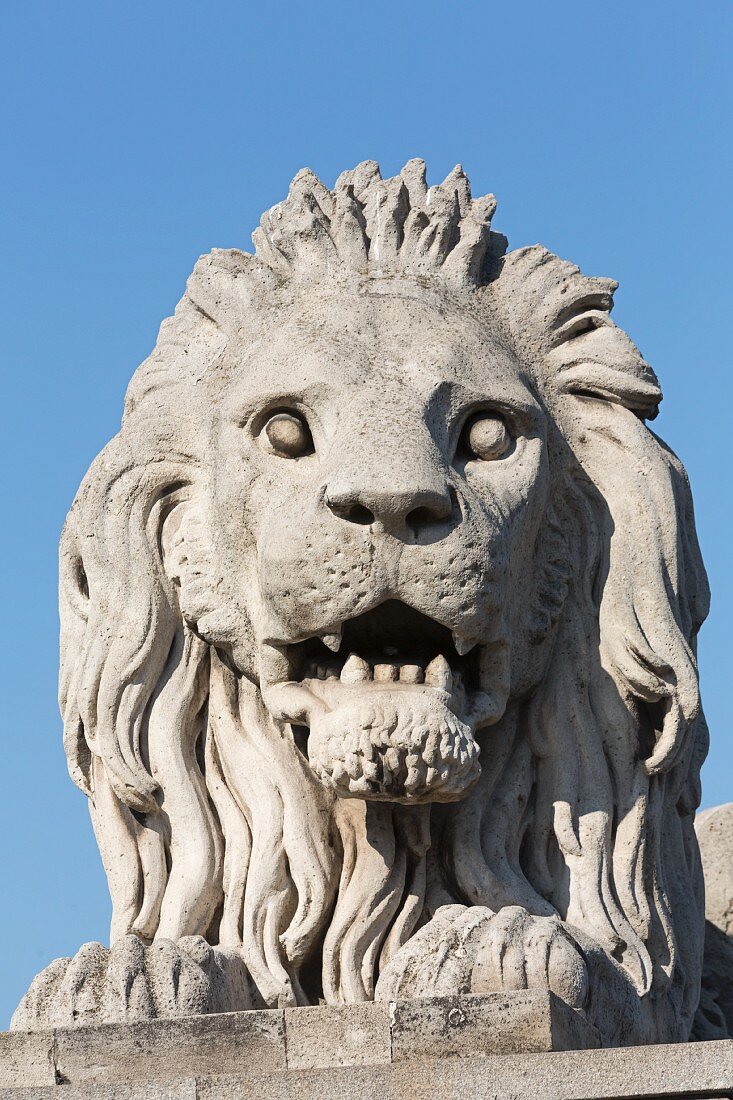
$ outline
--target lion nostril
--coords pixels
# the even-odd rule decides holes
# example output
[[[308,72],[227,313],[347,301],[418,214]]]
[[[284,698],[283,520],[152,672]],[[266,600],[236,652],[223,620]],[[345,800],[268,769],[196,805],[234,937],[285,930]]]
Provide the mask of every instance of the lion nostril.
[[[366,525],[372,524],[375,519],[373,512],[366,507],[358,503],[354,503],[348,510],[345,516],[350,522]]]
[[[344,503],[336,501],[328,501],[328,505],[332,512],[340,518],[346,521],[362,525],[369,525],[373,523],[375,519],[374,513],[370,509],[358,502]]]
[[[426,507],[418,507],[409,512],[405,519],[406,524],[416,537],[417,535],[431,523],[435,523],[437,518],[434,512],[430,509]]]
[[[366,526],[379,522],[384,528],[402,537],[408,529],[415,538],[449,519],[452,513],[454,503],[451,489],[439,492],[428,489],[406,489],[402,491],[390,486],[373,490],[364,490],[353,488],[331,487],[325,494],[325,503],[332,513],[343,521]]]
[[[427,503],[411,509],[407,514],[404,521],[415,537],[437,524],[442,524],[450,518],[454,511],[456,500],[455,490],[451,487],[446,495],[437,495]]]

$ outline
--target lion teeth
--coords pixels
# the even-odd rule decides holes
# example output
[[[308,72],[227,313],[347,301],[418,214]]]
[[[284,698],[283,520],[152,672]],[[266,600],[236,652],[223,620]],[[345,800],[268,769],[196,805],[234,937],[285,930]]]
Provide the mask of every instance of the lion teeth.
[[[380,684],[398,683],[411,686],[424,684],[450,693],[461,686],[460,672],[453,673],[447,660],[443,655],[437,655],[425,668],[420,664],[382,661],[370,662],[352,651],[348,656],[339,672],[338,666],[330,662],[311,660],[304,670],[304,677],[325,680],[339,680],[346,685],[358,685],[373,681]]]
[[[322,642],[334,653],[338,652],[340,648],[342,639],[341,633],[322,634],[321,638]]]
[[[452,674],[448,663],[444,656],[439,655],[430,662],[425,670],[425,683],[448,692],[452,690]]]
[[[377,763],[368,759],[364,759],[362,763],[362,768],[365,779],[370,782],[377,782],[379,777],[379,771]]]
[[[465,639],[454,633],[453,638],[454,645],[459,656],[464,656],[474,648],[477,643]]]
[[[371,670],[369,664],[356,654],[352,653],[347,659],[341,671],[341,682],[348,684],[353,684],[365,682],[371,680]]]

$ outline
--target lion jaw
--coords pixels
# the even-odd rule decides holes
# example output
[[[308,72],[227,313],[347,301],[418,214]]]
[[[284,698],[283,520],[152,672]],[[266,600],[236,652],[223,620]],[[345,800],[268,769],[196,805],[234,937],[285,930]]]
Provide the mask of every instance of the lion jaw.
[[[334,710],[319,715],[313,723],[308,742],[308,755],[311,766],[322,782],[340,796],[408,803],[432,801],[453,801],[463,796],[480,775],[479,749],[472,730],[453,713],[443,693],[425,689],[372,689],[363,691]]]

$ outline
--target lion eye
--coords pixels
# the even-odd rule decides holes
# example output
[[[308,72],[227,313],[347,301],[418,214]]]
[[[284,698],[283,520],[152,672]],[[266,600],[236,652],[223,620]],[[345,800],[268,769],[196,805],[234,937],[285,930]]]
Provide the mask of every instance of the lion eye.
[[[312,437],[305,419],[296,413],[278,412],[269,419],[264,427],[264,432],[273,452],[282,457],[293,458],[299,458],[311,453],[314,449]]]
[[[511,437],[505,422],[500,416],[492,414],[479,414],[470,421],[464,431],[465,448],[473,457],[483,460],[491,460],[499,458],[507,452],[511,443]]]

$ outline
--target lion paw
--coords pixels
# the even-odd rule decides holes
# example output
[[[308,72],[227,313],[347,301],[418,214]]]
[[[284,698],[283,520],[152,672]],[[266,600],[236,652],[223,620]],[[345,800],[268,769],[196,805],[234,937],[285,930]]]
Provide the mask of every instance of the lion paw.
[[[135,935],[127,935],[108,949],[97,943],[84,944],[73,958],[57,959],[37,976],[13,1016],[11,1029],[26,1030],[84,1024],[176,1017],[252,1008],[252,992],[246,968],[239,956],[210,946],[202,937],[190,936],[177,941],[160,940],[147,947]]]
[[[488,907],[452,905],[437,910],[435,916],[398,951],[381,973],[376,992],[377,1000],[392,1000],[418,997],[531,989],[550,990],[572,1007],[584,1007],[588,991],[588,976],[585,963],[576,945],[557,918],[533,916],[518,906],[507,907],[494,914]]]
[[[588,996],[588,971],[578,948],[558,918],[534,916],[519,906],[510,906],[501,910],[487,922],[476,956],[471,977],[471,993],[482,993],[528,989],[550,990],[573,1008],[583,1008]]]
[[[483,907],[468,907],[457,904],[440,907],[429,922],[410,938],[382,970],[377,984],[375,996],[379,1000],[396,1000],[470,992],[472,970],[478,948],[492,915],[491,910]]]

